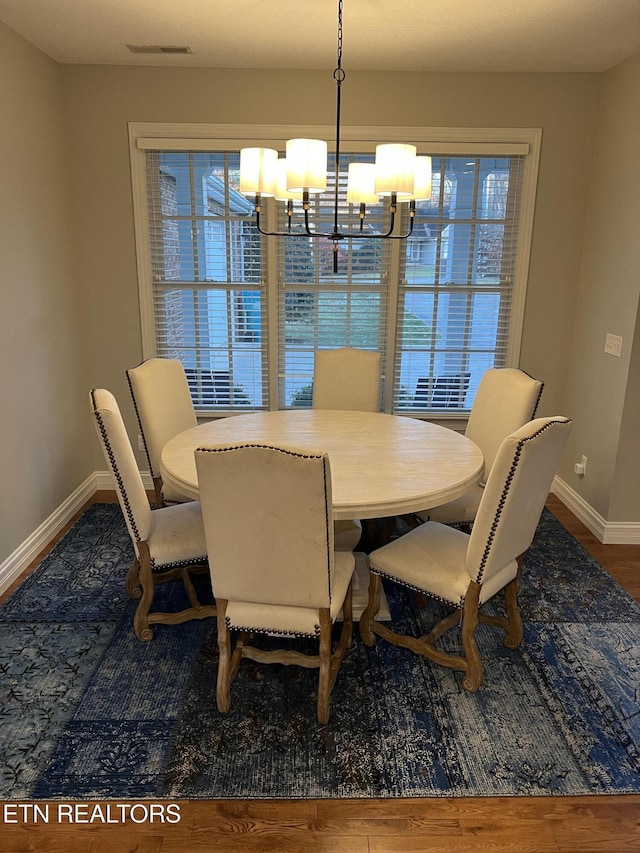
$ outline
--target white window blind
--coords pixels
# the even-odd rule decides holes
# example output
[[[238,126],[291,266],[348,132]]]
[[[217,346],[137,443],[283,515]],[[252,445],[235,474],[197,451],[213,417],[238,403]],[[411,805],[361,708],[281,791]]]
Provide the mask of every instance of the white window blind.
[[[267,408],[269,401],[265,349],[266,308],[261,276],[261,241],[249,218],[254,207],[238,192],[239,152],[159,152],[147,151],[146,163],[149,222],[149,242],[153,275],[153,307],[157,356],[179,359],[184,364],[196,408],[205,411]]]
[[[314,354],[317,349],[352,347],[380,351],[384,362],[387,322],[388,248],[383,240],[361,236],[357,208],[346,203],[346,164],[354,160],[373,163],[373,155],[343,155],[339,192],[339,227],[346,237],[338,243],[338,272],[333,272],[333,243],[327,239],[302,236],[279,238],[278,267],[279,290],[278,357],[281,408],[311,405]],[[311,196],[310,224],[314,232],[333,233],[334,224],[335,160],[330,157],[326,194]],[[364,234],[375,234],[381,232],[383,211],[382,204],[370,209],[364,225]],[[279,231],[286,227],[284,211],[280,209]]]
[[[481,377],[487,368],[506,366],[512,315],[511,308],[516,266],[521,204],[523,157],[457,157],[433,156],[433,195],[429,202],[418,203],[413,234],[409,240],[403,257],[399,292],[394,393],[394,409],[408,413],[466,411],[470,409]]]

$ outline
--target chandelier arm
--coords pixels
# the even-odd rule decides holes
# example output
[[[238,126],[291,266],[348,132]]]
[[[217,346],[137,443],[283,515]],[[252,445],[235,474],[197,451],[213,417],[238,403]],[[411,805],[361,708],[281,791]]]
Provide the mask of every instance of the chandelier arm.
[[[406,233],[398,234],[393,234],[393,219],[390,228],[386,233],[372,233],[360,232],[356,235],[353,235],[355,239],[385,239],[400,240],[407,239],[413,233],[414,219],[412,216]],[[333,235],[325,235],[332,239]],[[350,235],[340,235],[340,237],[348,236]]]
[[[291,218],[289,218],[289,226],[287,231],[270,231],[266,230],[261,226],[260,219],[261,205],[258,197],[256,197],[255,210],[255,224],[258,231],[261,235],[266,236],[284,237],[293,236],[308,236],[302,233],[298,234],[291,230]]]
[[[413,232],[414,222],[414,218],[415,217],[411,216],[409,226],[407,232],[402,234],[395,235],[391,234],[387,236],[387,239],[391,239],[400,240],[406,239],[411,236]]]
[[[345,239],[349,236],[341,233],[336,230],[328,233],[327,232],[313,231],[310,226],[309,219],[309,209],[304,207],[304,222],[305,230],[304,235],[313,238],[325,238],[334,242]]]
[[[289,236],[306,237],[317,239],[324,238],[330,240],[334,243],[334,251],[337,252],[337,242],[355,235],[343,234],[336,229],[330,233],[311,230],[309,219],[309,207],[304,208],[304,232],[292,230],[292,211],[289,203],[287,210],[288,220],[288,229],[284,231],[270,231],[263,228],[260,220],[261,206],[261,198],[257,195],[254,203],[255,215],[255,225],[261,235],[266,236],[285,237]],[[361,220],[360,229],[357,235],[357,239],[406,239],[412,234],[415,220],[415,206],[412,201],[409,226],[406,233],[396,235],[392,234],[395,223],[395,211],[391,211],[389,229],[384,233],[379,234],[363,232],[363,221]]]

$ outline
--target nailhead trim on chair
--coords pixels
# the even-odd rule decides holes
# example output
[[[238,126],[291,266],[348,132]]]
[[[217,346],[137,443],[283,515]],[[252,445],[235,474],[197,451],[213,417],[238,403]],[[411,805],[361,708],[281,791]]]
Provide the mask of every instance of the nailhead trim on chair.
[[[243,449],[250,448],[275,450],[284,454],[306,459],[324,459],[324,453],[309,453],[295,452],[281,447],[257,443],[247,443],[232,446],[234,448],[218,447],[203,447],[197,448],[197,452],[207,452],[218,453],[225,452],[230,449]],[[323,465],[324,485],[325,507],[325,522],[327,549],[327,578],[329,594],[331,600],[331,579],[330,568],[331,556],[329,552],[329,529],[328,506],[327,483],[327,472],[326,463]],[[316,636],[319,636],[319,626],[316,626],[317,629]],[[299,635],[302,636],[312,636],[310,635]]]
[[[544,388],[544,382],[541,382],[540,387],[536,401],[533,410],[530,420],[534,420],[536,417],[536,415],[541,398]],[[530,377],[533,378],[535,377]]]
[[[323,478],[325,502],[325,526],[327,550],[326,557],[328,590],[329,594],[329,601],[331,601],[332,592],[331,587],[331,575],[330,571],[331,557],[329,546],[329,513],[328,506],[327,483],[327,465],[325,460],[323,467]],[[319,636],[320,626],[316,624],[316,636]]]
[[[439,601],[449,606],[452,606],[458,608],[462,607],[464,603],[464,596],[460,597],[458,602],[436,595],[431,592],[427,592],[424,588],[410,584],[394,576],[388,575],[382,571],[371,566],[370,567],[370,571],[379,576],[403,587],[416,592],[427,594],[429,597]]]
[[[323,453],[311,453],[295,452],[281,447],[258,443],[247,443],[245,444],[235,444],[231,447],[223,446],[225,447],[201,447],[197,448],[197,452],[220,453],[228,452],[230,450],[250,448],[265,449],[275,450],[284,454],[307,459],[319,459],[323,458]]]
[[[118,486],[135,539],[139,542],[142,541],[135,520],[121,476],[116,463],[115,458],[100,411],[96,408],[97,404],[95,398],[95,389],[91,389],[91,396],[94,412],[109,459],[113,474]]]
[[[502,512],[521,456],[522,450],[526,442],[533,440],[553,425],[560,423],[565,423],[565,421],[555,420],[549,422],[543,427],[535,433],[520,441],[516,449],[513,462],[505,483],[491,528],[481,561],[476,582],[481,585],[483,574],[499,524]]]
[[[294,638],[317,638],[320,634],[320,625],[314,625],[314,633],[287,631],[282,630],[274,631],[252,627],[246,627],[232,626],[228,617],[225,617],[225,622],[228,630],[240,631],[242,632],[255,633],[270,636],[276,634],[280,636],[284,636]]]
[[[192,565],[201,565],[209,560],[206,554],[201,556],[192,558],[188,560],[183,560],[167,563],[157,563],[155,559],[151,558],[150,560],[152,571],[156,571],[159,572],[168,570],[172,568],[189,566]]]
[[[127,369],[126,374],[133,405],[141,435],[145,453],[152,477],[158,476],[159,472],[154,471],[150,456],[144,431],[138,409],[137,403],[130,378],[129,373]]]

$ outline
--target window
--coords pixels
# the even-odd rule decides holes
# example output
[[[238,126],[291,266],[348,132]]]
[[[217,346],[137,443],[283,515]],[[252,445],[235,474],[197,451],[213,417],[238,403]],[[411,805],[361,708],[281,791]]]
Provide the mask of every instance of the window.
[[[254,207],[237,191],[239,152],[221,153],[155,151],[147,153],[146,160],[150,258],[153,275],[153,306],[156,355],[181,360],[186,370],[196,408],[204,410],[231,409],[238,407],[265,408],[268,404],[262,329],[265,315],[264,290],[261,286],[262,244],[249,218]]]
[[[333,245],[327,240],[279,238],[276,245],[280,286],[278,344],[279,408],[311,405],[314,351],[320,348],[354,347],[381,351],[384,359],[387,326],[388,252],[382,240],[359,238],[359,221],[346,203],[346,181],[339,188],[339,209],[342,222],[350,222],[349,236],[338,246],[338,274],[333,274]],[[313,230],[326,233],[333,231],[335,164],[330,156],[328,167],[328,187],[326,193],[312,197],[311,224]],[[374,233],[382,228],[383,206],[376,206],[367,217],[367,229]],[[341,178],[346,177],[346,164],[352,159],[373,161],[373,155],[344,154]],[[286,223],[280,221],[278,230],[282,230]]]
[[[432,411],[468,409],[475,395],[479,379],[488,367],[507,365],[512,321],[512,302],[516,271],[519,217],[521,206],[523,157],[453,157],[435,156],[433,160],[433,189],[431,201],[417,206],[414,230],[403,258],[398,310],[394,394],[394,409],[404,411]]]
[[[432,200],[418,203],[412,236],[407,240],[362,239],[356,211],[348,211],[345,186],[339,186],[340,218],[346,237],[338,246],[339,273],[333,274],[333,246],[328,240],[261,237],[253,225],[253,202],[238,193],[240,147],[265,142],[260,128],[130,125],[130,133],[144,354],[178,358],[184,363],[198,414],[206,415],[310,405],[315,349],[350,346],[379,350],[382,355],[381,389],[385,411],[442,418],[461,417],[470,410],[479,380],[487,367],[517,364],[522,318],[540,134],[534,131],[436,131],[421,130],[409,135],[434,159]],[[373,160],[374,138],[390,139],[389,129],[344,133],[341,178],[350,159]],[[329,163],[329,191],[313,198],[312,227],[319,231],[332,231],[334,163]],[[364,226],[370,234],[381,231],[386,220],[385,204],[370,207]],[[284,207],[270,200],[265,211],[268,224],[280,231],[286,227]],[[285,140],[306,130],[285,128],[272,145],[283,149]]]

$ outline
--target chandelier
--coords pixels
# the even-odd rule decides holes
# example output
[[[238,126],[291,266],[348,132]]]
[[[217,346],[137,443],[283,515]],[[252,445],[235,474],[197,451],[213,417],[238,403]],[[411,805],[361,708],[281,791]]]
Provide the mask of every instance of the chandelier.
[[[333,229],[328,232],[314,231],[309,222],[312,196],[325,192],[327,188],[327,141],[297,138],[286,141],[286,157],[280,157],[276,149],[261,147],[242,148],[240,154],[240,193],[254,197],[255,223],[259,232],[266,236],[316,238],[329,240],[333,245],[333,272],[338,272],[338,253],[340,241],[354,235],[341,228],[339,217],[339,192],[341,124],[341,87],[346,75],[342,67],[342,22],[343,0],[338,1],[337,66],[332,74],[336,84],[335,176],[333,216]],[[412,234],[417,201],[431,199],[431,157],[418,155],[415,144],[377,144],[375,163],[348,163],[346,203],[360,206],[358,239],[406,239]],[[266,230],[261,223],[262,202],[265,197],[286,203],[287,227],[284,231]],[[367,204],[378,204],[388,198],[389,221],[381,233],[364,229]],[[399,204],[408,203],[409,222],[404,231],[396,234],[396,216]],[[304,230],[294,230],[292,223],[295,200],[301,201],[304,218]]]

